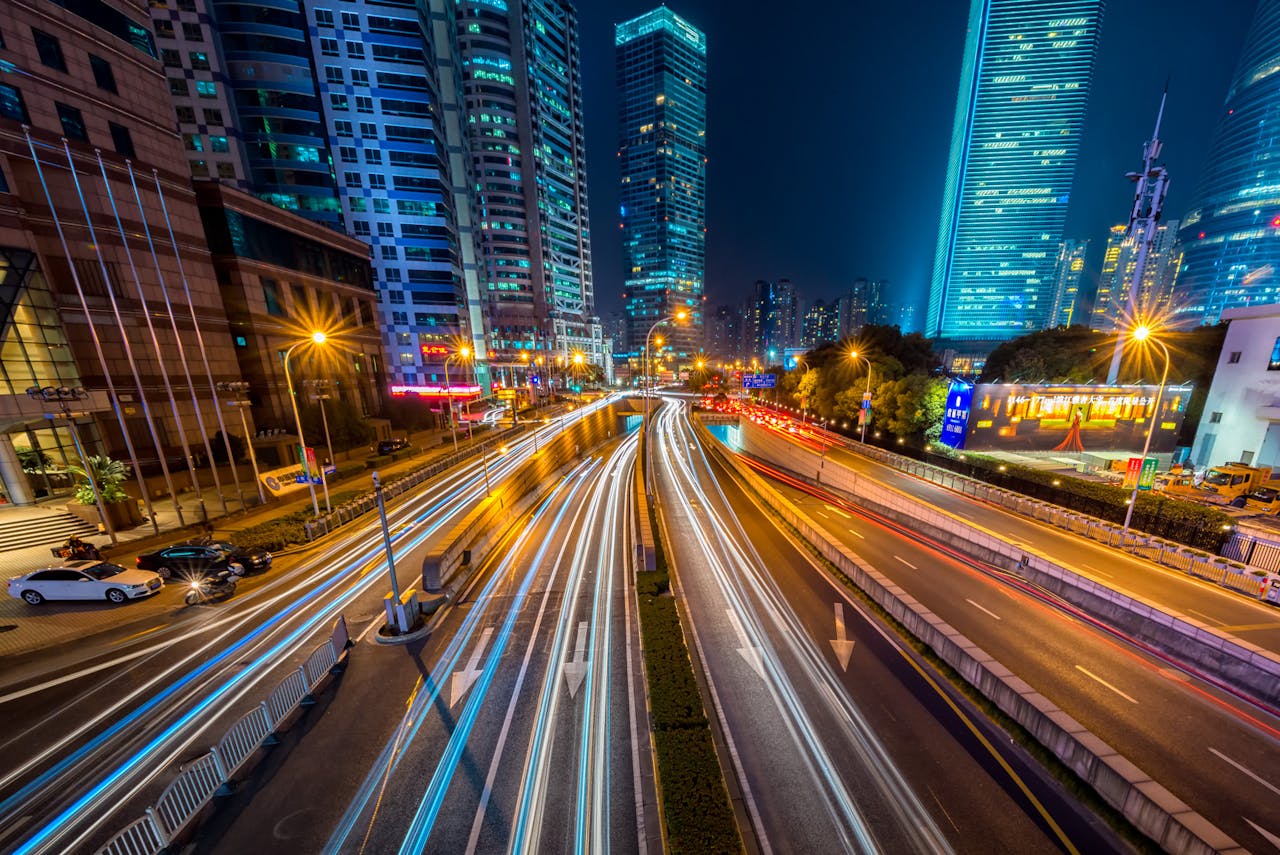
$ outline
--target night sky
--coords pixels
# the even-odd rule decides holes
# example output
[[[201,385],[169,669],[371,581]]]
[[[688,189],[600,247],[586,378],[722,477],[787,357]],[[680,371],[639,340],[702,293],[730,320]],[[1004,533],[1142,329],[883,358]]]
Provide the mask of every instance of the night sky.
[[[671,9],[708,34],[708,305],[740,301],[754,279],[792,278],[806,300],[838,296],[857,276],[888,279],[896,298],[916,301],[916,326],[921,324],[935,244],[969,3],[965,0],[923,0],[901,3],[832,0],[787,7],[775,3],[672,0]],[[1065,237],[1091,239],[1089,276],[1095,282],[1108,227],[1127,220],[1133,192],[1122,174],[1140,168],[1142,143],[1149,137],[1165,78],[1172,76],[1162,135],[1171,181],[1164,217],[1177,219],[1193,201],[1192,196],[1255,4],[1252,0],[1107,0],[1102,39]],[[654,8],[653,0],[579,0],[595,291],[600,316],[621,308],[622,279],[617,194],[614,24]]]

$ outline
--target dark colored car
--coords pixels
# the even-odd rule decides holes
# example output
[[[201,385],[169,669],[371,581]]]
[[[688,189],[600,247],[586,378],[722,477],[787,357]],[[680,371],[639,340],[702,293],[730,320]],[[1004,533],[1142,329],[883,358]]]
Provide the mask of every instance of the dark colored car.
[[[377,453],[380,455],[386,455],[409,447],[409,441],[405,438],[392,438],[392,439],[380,441],[377,446]]]
[[[179,575],[203,575],[225,569],[234,564],[240,564],[246,573],[260,572],[270,568],[273,559],[271,553],[260,549],[244,549],[224,541],[208,540],[198,540],[176,544],[157,551],[138,556],[136,563],[139,569],[152,570],[164,577]]]

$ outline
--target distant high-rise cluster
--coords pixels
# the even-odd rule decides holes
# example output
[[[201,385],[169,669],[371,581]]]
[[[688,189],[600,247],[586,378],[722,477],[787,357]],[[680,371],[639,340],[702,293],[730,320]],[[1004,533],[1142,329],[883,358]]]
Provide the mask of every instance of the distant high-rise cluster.
[[[1280,1],[1260,0],[1215,130],[1208,157],[1191,206],[1181,221],[1179,236],[1182,247],[1181,268],[1170,307],[1172,323],[1182,326],[1217,323],[1225,308],[1280,302],[1280,139],[1271,131],[1280,103],[1277,73],[1280,69]]]
[[[1055,273],[1099,42],[1103,0],[972,0],[926,323],[927,335],[950,340],[1000,341],[1054,324]]]
[[[600,324],[594,313],[576,14],[568,0],[516,0],[500,3],[435,0],[352,0],[335,7],[309,0],[283,5],[246,0],[153,0],[152,19],[192,176],[237,185],[276,205],[357,237],[369,245],[390,372],[396,384],[440,383],[444,360],[465,341],[475,353],[513,361],[517,351],[583,352],[592,363],[608,363]]]
[[[616,26],[615,33],[618,90],[620,189],[620,229],[623,245],[625,306],[629,320],[628,347],[635,354],[644,348],[646,335],[656,321],[684,310],[688,318],[663,332],[677,359],[688,363],[703,343],[703,298],[705,267],[706,95],[706,36],[664,6]]]
[[[1124,225],[1113,226],[1110,231],[1089,326],[1096,330],[1108,333],[1126,327],[1136,319],[1162,317],[1167,312],[1172,294],[1174,279],[1178,272],[1181,254],[1177,246],[1179,220],[1169,220],[1158,225],[1143,267],[1142,280],[1135,295],[1133,316],[1128,312],[1129,293],[1136,270],[1138,243]]]
[[[1089,241],[1065,240],[1060,244],[1055,270],[1055,285],[1052,311],[1050,317],[1050,326],[1069,327],[1076,321],[1076,311],[1080,298],[1080,282],[1083,275]]]

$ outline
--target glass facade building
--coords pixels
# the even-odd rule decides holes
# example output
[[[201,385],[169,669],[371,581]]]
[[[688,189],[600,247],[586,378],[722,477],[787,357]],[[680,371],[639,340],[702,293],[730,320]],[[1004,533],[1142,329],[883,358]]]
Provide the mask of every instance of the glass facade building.
[[[1171,322],[1183,327],[1217,323],[1227,307],[1280,303],[1280,137],[1276,133],[1280,116],[1280,1],[1260,0],[1219,119],[1192,207],[1182,220],[1179,238],[1183,248],[1182,265],[1171,303]]]
[[[1060,327],[1070,327],[1076,318],[1076,311],[1080,296],[1080,282],[1082,277],[1089,244],[1089,240],[1064,240],[1060,246],[1056,266],[1054,299],[1050,325]]]
[[[1129,235],[1126,225],[1118,225],[1111,228],[1090,321],[1091,328],[1098,331],[1111,332],[1128,325],[1128,297],[1135,271],[1139,246],[1137,237]],[[1134,316],[1138,318],[1165,318],[1168,314],[1173,282],[1180,265],[1180,252],[1176,242],[1179,225],[1178,219],[1159,223],[1144,263],[1142,280],[1136,295]]]
[[[475,179],[482,264],[488,285],[484,300],[491,345],[505,360],[533,347],[563,356],[582,351],[590,363],[605,365],[601,328],[594,311],[579,48],[576,11],[566,0],[459,0],[457,26],[466,109],[466,122]]]
[[[1098,47],[1104,0],[972,0],[928,309],[926,335],[949,340],[1000,341],[1053,325],[1055,271]]]
[[[701,345],[705,256],[706,95],[706,36],[664,6],[615,27],[615,40],[619,97],[620,231],[623,243],[625,307],[629,321],[628,346],[633,353],[642,350],[647,332],[656,320],[683,309],[692,317],[664,332],[680,360],[687,360]]]

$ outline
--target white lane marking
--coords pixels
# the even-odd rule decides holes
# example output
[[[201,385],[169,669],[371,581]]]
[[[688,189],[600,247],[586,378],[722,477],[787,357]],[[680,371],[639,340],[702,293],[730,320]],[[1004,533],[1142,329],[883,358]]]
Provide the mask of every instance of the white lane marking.
[[[1122,697],[1134,704],[1138,704],[1138,701],[1131,696],[1125,693],[1100,677],[1079,665],[1076,665],[1075,668],[1090,678]]]
[[[846,638],[846,627],[844,619],[843,602],[834,602],[835,638],[830,642],[843,670],[847,670],[849,661],[854,647],[854,642]]]
[[[732,609],[726,609],[726,613],[740,641],[738,651],[747,663],[758,675],[762,679],[766,679],[760,649],[750,644],[750,640],[736,612]]]
[[[1003,620],[1000,616],[972,600],[966,598],[966,602],[967,602],[996,620]]]
[[[820,516],[826,519],[830,519],[830,517],[826,514],[821,511],[816,511],[815,509],[815,513]]]
[[[1086,564],[1081,563],[1077,565],[1083,569],[1095,574],[1109,578],[1114,578],[1113,574],[1105,572]]]
[[[852,519],[852,516],[828,504],[823,504],[827,509],[847,519]]]
[[[384,621],[384,616],[379,616],[374,618],[362,632],[357,636],[356,641],[357,644],[363,642],[370,632],[382,622]]]
[[[1224,626],[1227,624],[1223,621],[1196,610],[1187,608],[1186,611],[1192,614],[1195,614],[1204,619],[1220,626]]]
[[[1280,850],[1280,838],[1264,829],[1246,817],[1243,817],[1247,823],[1274,847]]]
[[[1280,789],[1238,762],[1210,746],[1210,752],[1269,789],[1280,796]]]
[[[856,530],[852,528],[848,530],[853,534],[861,539],[865,540],[865,536]]]
[[[894,555],[895,559],[903,564],[913,570],[918,570],[918,567],[902,558],[900,556]]]
[[[473,650],[472,654],[465,668],[453,673],[450,685],[450,707],[454,706],[466,693],[481,675],[482,670],[479,666],[479,662],[488,643],[494,631],[494,627],[486,627],[483,631],[479,641]]]

